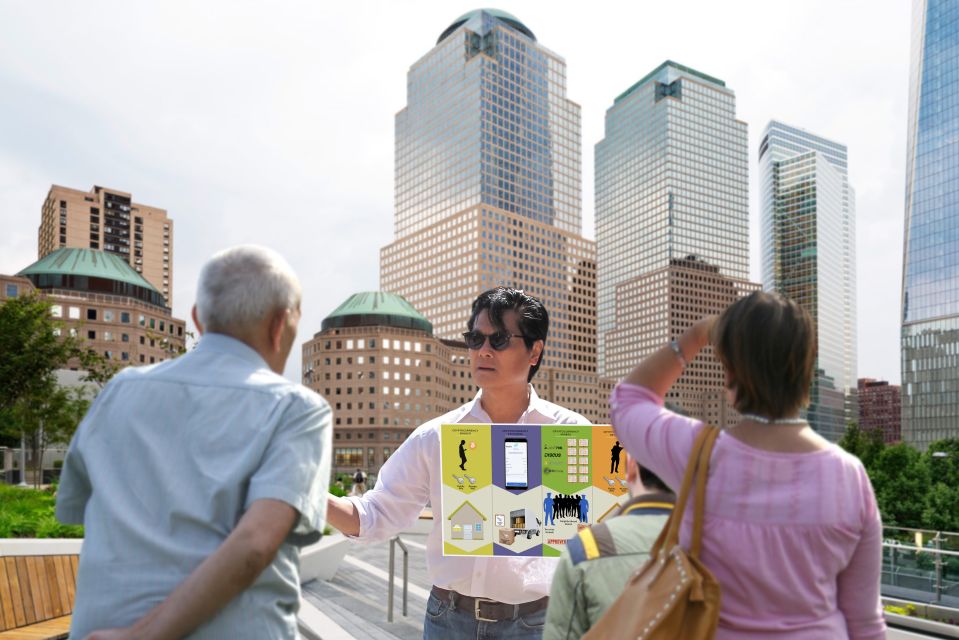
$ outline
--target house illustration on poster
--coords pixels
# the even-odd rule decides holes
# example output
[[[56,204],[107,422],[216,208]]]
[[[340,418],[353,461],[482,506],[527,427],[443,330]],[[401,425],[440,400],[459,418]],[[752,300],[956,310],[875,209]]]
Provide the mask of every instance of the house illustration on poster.
[[[458,540],[480,540],[484,538],[483,523],[487,518],[481,513],[467,500],[448,516],[451,527],[451,539]]]

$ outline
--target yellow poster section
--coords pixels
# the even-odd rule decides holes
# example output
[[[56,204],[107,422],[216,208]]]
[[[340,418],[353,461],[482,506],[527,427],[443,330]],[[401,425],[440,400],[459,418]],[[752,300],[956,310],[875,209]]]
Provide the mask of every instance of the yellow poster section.
[[[448,542],[444,542],[444,555],[469,556],[493,556],[493,544],[490,543],[470,551],[466,551],[455,546]]]
[[[441,426],[442,488],[442,509],[445,555],[493,555],[492,543],[494,532],[491,515],[492,471],[491,430],[489,425],[447,424]]]
[[[469,494],[491,484],[492,480],[491,425],[446,424],[441,426],[442,432],[441,438],[442,456],[443,484],[463,493]]]

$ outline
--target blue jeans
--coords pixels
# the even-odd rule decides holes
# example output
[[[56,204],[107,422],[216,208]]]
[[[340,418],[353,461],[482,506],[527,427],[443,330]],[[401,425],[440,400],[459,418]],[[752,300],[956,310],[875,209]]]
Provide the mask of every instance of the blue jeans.
[[[545,626],[546,609],[510,620],[491,622],[476,620],[473,613],[454,608],[448,599],[441,599],[431,594],[427,603],[423,636],[424,640],[493,640],[497,639],[524,640],[541,640]]]

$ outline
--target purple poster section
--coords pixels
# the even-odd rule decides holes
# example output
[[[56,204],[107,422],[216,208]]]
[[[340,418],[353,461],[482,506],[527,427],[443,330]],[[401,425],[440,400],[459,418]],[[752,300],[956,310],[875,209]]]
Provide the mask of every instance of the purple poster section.
[[[528,490],[539,490],[542,483],[542,475],[541,438],[540,425],[506,425],[496,424],[492,426],[491,441],[493,481],[494,485],[507,490],[517,495],[526,492],[523,490],[507,489],[505,482],[505,443],[507,438],[525,439],[528,443],[527,451],[536,453],[527,457]]]
[[[520,424],[512,425],[495,424],[491,427],[492,475],[493,485],[517,496],[527,494],[531,502],[537,505],[538,518],[542,519],[542,461],[541,426]],[[527,440],[527,490],[506,488],[505,464],[506,439]],[[514,552],[499,544],[493,544],[493,556],[519,556],[542,557],[543,552],[540,544],[520,552]]]

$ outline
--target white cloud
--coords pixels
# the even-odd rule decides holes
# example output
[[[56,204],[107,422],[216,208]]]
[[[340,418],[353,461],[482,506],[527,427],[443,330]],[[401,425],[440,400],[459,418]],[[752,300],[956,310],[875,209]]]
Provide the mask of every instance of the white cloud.
[[[84,189],[99,184],[131,191],[137,201],[166,208],[175,221],[175,315],[187,318],[199,266],[216,248],[253,240],[279,248],[299,272],[305,287],[303,338],[318,330],[322,318],[353,292],[377,288],[379,248],[392,239],[393,114],[405,105],[406,70],[431,48],[442,29],[474,5],[444,1],[328,3],[306,2],[68,2],[20,3],[0,0],[0,223],[0,272],[15,272],[34,260],[40,207],[51,182]],[[584,228],[592,236],[593,145],[603,136],[603,117],[613,98],[668,57],[722,79],[736,92],[739,117],[749,123],[753,227],[756,223],[756,145],[764,125],[774,117],[849,145],[851,179],[858,195],[860,374],[899,381],[898,309],[901,268],[909,14],[908,3],[812,0],[800,3],[707,1],[582,3],[525,0],[502,6],[525,22],[544,45],[567,58],[569,97],[583,106]],[[287,374],[296,378],[300,357],[296,349]],[[754,231],[751,253],[757,277],[758,238]]]

